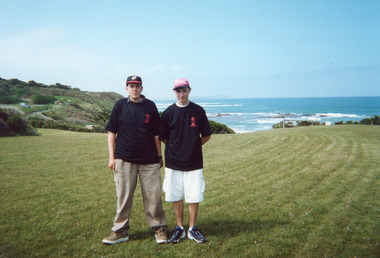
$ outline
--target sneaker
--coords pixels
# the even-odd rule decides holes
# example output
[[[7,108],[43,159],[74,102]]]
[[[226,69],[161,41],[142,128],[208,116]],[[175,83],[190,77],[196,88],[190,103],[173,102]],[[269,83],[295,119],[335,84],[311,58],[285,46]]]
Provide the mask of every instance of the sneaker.
[[[193,240],[197,242],[198,243],[205,243],[207,240],[198,229],[194,226],[191,230],[189,230],[188,234],[188,238]]]
[[[112,232],[109,237],[104,238],[102,241],[102,243],[106,244],[111,245],[123,242],[129,240],[128,234],[115,232]]]
[[[178,243],[180,240],[181,239],[182,239],[186,237],[186,233],[184,229],[182,229],[178,226],[177,226],[174,233],[173,234],[170,239],[170,242],[174,243]]]
[[[155,234],[156,242],[159,244],[163,244],[168,242],[168,239],[166,231],[166,227],[159,227],[155,230]]]

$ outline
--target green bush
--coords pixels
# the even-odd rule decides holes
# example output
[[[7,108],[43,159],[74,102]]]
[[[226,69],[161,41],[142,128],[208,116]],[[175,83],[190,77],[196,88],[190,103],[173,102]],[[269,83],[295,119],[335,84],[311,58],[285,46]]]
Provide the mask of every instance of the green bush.
[[[0,137],[8,136],[11,135],[11,132],[9,128],[7,123],[2,119],[0,117]]]
[[[106,127],[107,124],[111,114],[111,110],[108,110],[104,108],[103,108],[99,111],[94,115],[93,114],[92,121],[95,123],[103,127]],[[161,111],[160,116],[162,113]]]
[[[285,122],[287,121],[280,121],[282,122],[272,125],[273,130],[274,129],[287,128],[292,128],[297,126],[295,125],[294,124],[292,121]]]
[[[38,94],[33,97],[33,103],[36,104],[53,104],[55,102],[56,98],[54,96],[50,96]]]
[[[376,125],[380,125],[380,117],[376,115],[372,117],[372,115],[370,118],[366,118],[360,121],[361,124],[366,124],[370,125],[371,124]]]
[[[47,120],[40,118],[34,117],[32,117],[28,119],[29,123],[35,128],[41,128],[52,129],[65,130],[79,132],[91,132],[104,133],[107,131],[103,128],[105,127],[97,126],[92,130],[91,129],[73,125],[62,122],[55,122],[52,120]]]
[[[15,97],[9,96],[0,96],[0,103],[3,104],[13,104],[20,103],[21,101],[21,99]]]
[[[318,121],[297,121],[297,126],[316,126],[322,124]]]
[[[31,126],[33,126],[35,128],[44,128],[44,124],[45,120],[43,118],[35,117],[31,117],[29,118],[28,119],[28,120]]]
[[[6,111],[2,109],[0,109],[0,136],[17,136],[15,135],[33,136],[38,135],[37,131],[35,131],[28,121],[23,118],[18,112],[12,111]]]
[[[233,134],[235,133],[232,129],[225,125],[211,120],[209,120],[211,130],[212,134]]]
[[[285,120],[287,121],[282,121],[279,123],[272,125],[273,130],[274,129],[285,128],[289,128],[305,126],[317,126],[321,125],[321,122],[319,121],[304,121],[306,120],[300,121],[296,121],[296,124],[295,124],[291,121],[289,121]]]

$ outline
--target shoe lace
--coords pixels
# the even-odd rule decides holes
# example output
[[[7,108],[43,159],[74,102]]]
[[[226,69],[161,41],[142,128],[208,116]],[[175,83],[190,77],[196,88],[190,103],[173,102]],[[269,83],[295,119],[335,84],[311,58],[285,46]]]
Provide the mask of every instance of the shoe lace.
[[[192,232],[196,235],[200,237],[203,237],[202,233],[196,228],[193,228]]]
[[[181,235],[183,230],[181,228],[177,227],[175,231],[175,232],[174,236],[175,234],[175,238],[177,238]]]
[[[165,228],[161,227],[157,229],[155,233],[156,233],[156,234],[161,236],[165,234]]]

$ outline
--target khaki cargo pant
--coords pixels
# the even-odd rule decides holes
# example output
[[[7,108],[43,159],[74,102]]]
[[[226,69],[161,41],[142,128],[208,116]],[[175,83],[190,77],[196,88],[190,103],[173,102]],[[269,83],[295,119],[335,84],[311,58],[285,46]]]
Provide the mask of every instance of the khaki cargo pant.
[[[117,158],[115,163],[114,182],[115,180],[117,199],[117,208],[112,231],[117,232],[128,232],[130,219],[129,219],[131,211],[133,198],[137,183],[137,177],[139,176],[143,200],[145,215],[150,227],[152,228],[160,226],[166,226],[166,219],[165,214],[162,208],[161,193],[161,182],[160,165],[159,163],[146,165],[130,163]]]

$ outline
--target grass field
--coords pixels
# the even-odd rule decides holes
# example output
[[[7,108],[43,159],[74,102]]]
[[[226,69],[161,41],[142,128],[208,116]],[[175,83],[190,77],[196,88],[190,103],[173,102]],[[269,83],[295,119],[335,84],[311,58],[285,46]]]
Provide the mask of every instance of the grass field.
[[[283,129],[233,135],[214,135],[204,147],[204,172],[206,183],[205,201],[200,205],[198,226],[210,241],[202,245],[186,239],[177,244],[157,245],[144,216],[141,193],[137,187],[131,218],[130,241],[113,246],[102,245],[101,240],[109,234],[116,208],[116,198],[112,173],[107,166],[108,158],[106,134],[93,134],[51,130],[40,130],[42,136],[34,137],[0,138],[0,222],[0,257],[41,256],[45,257],[70,256],[246,256],[337,257],[380,257],[380,126],[357,126],[359,125]],[[164,202],[170,234],[176,226],[171,204]]]

